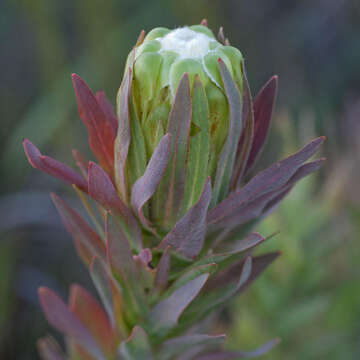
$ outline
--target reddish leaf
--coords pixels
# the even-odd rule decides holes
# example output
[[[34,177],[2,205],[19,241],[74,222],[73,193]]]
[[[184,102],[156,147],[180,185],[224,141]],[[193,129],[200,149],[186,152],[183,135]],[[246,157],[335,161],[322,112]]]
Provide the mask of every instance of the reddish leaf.
[[[115,115],[113,106],[106,97],[105,92],[101,91],[100,91],[96,93],[96,98],[99,104],[107,118],[108,123],[111,125],[113,133],[115,134],[117,133],[118,123]]]
[[[118,196],[116,189],[109,176],[100,166],[90,161],[88,172],[88,187],[90,196],[106,208],[111,210],[120,215],[121,219],[125,223],[127,231],[132,234],[132,237],[138,246],[142,246],[141,230],[134,216],[131,211]]]
[[[182,255],[188,258],[194,258],[199,254],[202,249],[205,237],[206,229],[206,217],[211,198],[211,187],[210,178],[208,178],[201,195],[198,201],[176,224],[163,240],[159,246],[160,248],[164,248],[169,245]]]
[[[84,178],[87,179],[88,177],[88,162],[84,156],[76,149],[72,149],[72,154],[76,162],[76,163],[80,170]]]
[[[69,310],[67,306],[54,292],[47,288],[41,287],[39,290],[39,294],[40,302],[46,317],[49,323],[60,331],[71,337],[87,350],[90,353],[99,359],[105,359],[98,345],[89,331],[76,315]]]
[[[69,306],[71,310],[87,328],[94,338],[100,345],[104,353],[109,356],[113,356],[116,350],[116,338],[115,333],[105,312],[99,304],[85,289],[78,285],[72,284],[70,291]]]
[[[88,253],[98,257],[104,261],[106,260],[106,249],[104,243],[100,237],[83,218],[64,201],[61,198],[54,194],[51,194],[52,199],[61,217],[65,227],[72,236],[74,240],[79,242],[86,250]],[[89,263],[92,259],[87,259]]]
[[[277,93],[278,81],[278,76],[273,76],[264,86],[260,91],[256,98],[254,102],[254,118],[255,122],[254,137],[251,148],[251,151],[247,163],[246,168],[246,172],[250,169],[257,159],[265,143],[270,126],[270,124],[275,105]]]
[[[166,134],[161,140],[155,150],[148,164],[144,175],[135,182],[132,189],[131,200],[131,204],[134,210],[137,214],[144,227],[154,232],[156,232],[151,226],[151,225],[144,215],[142,210],[144,205],[153,195],[165,171],[168,164],[171,153],[171,134]]]
[[[85,180],[82,176],[66,165],[58,161],[47,156],[42,155],[37,147],[28,140],[26,138],[23,142],[23,146],[27,157],[31,165],[35,168],[45,172],[66,182],[70,184],[74,184],[87,193],[87,185]]]
[[[105,168],[107,172],[111,174],[113,173],[114,154],[114,143],[116,134],[112,125],[95,96],[86,83],[79,75],[73,73],[72,78],[73,84],[77,100],[80,117],[86,126],[89,134],[89,139],[90,147],[101,164]]]
[[[141,30],[141,31],[137,39],[135,46],[136,47],[142,44],[145,38],[146,33],[145,30]]]

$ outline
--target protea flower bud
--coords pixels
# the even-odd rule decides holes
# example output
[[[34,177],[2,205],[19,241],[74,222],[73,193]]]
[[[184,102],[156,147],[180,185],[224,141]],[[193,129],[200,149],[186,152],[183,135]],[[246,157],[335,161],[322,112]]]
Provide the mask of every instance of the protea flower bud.
[[[142,43],[135,48],[135,54],[130,53],[127,66],[128,69],[133,61],[134,77],[134,91],[135,105],[146,140],[147,149],[150,154],[154,151],[161,135],[165,134],[169,115],[176,91],[180,81],[186,72],[189,76],[191,90],[197,76],[205,90],[209,108],[209,123],[211,143],[214,148],[215,153],[219,153],[227,135],[229,121],[228,117],[229,111],[224,87],[218,65],[219,57],[224,63],[237,84],[240,91],[242,87],[242,72],[241,68],[242,56],[239,50],[233,47],[224,45],[216,40],[211,30],[202,25],[180,28],[171,31],[165,28],[157,28],[149,32]],[[202,129],[193,115],[192,120],[195,132]]]
[[[182,172],[176,174],[178,182],[176,189],[178,201],[166,195],[172,180],[163,182],[158,193],[151,202],[149,217],[160,229],[169,230],[179,216],[196,203],[209,175],[214,185],[217,181],[217,192],[212,200],[213,204],[223,199],[230,186],[230,177],[219,176],[216,181],[219,158],[228,138],[230,128],[233,133],[231,139],[233,147],[222,156],[221,163],[231,168],[234,162],[236,150],[235,145],[239,140],[241,128],[242,96],[243,81],[242,66],[243,59],[240,51],[233,47],[220,43],[206,26],[198,25],[171,30],[164,28],[157,28],[149,32],[142,42],[129,54],[124,77],[132,72],[132,87],[130,99],[129,125],[137,139],[130,144],[129,157],[126,168],[126,175],[117,173],[117,182],[122,190],[123,200],[127,198],[129,190],[145,169],[145,164],[153,154],[160,140],[167,133],[173,133],[173,147],[177,136],[181,136],[180,152]],[[123,94],[130,89],[122,85],[119,92],[118,99],[119,114],[121,115]],[[122,148],[116,154],[123,156],[124,132],[120,131],[118,138],[118,146]],[[231,124],[230,114],[237,118],[237,125]],[[162,216],[165,208],[169,216]],[[182,127],[181,131],[177,132],[176,127]],[[228,92],[233,92],[230,99]]]

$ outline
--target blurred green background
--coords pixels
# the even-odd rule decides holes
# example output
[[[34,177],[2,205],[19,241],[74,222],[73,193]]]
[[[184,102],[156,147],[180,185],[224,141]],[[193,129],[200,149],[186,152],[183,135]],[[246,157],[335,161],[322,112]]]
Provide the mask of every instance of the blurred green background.
[[[21,143],[23,137],[29,138],[46,153],[72,165],[71,152],[73,146],[88,154],[86,134],[78,116],[70,78],[72,71],[80,74],[94,90],[103,89],[113,102],[122,76],[125,57],[135,42],[140,31],[159,26],[173,27],[195,24],[206,18],[214,32],[222,25],[232,44],[241,49],[246,59],[248,75],[254,94],[272,74],[279,74],[279,99],[270,137],[258,169],[293,151],[314,136],[327,135],[327,141],[322,154],[328,158],[327,166],[317,175],[301,183],[277,211],[257,229],[265,235],[281,231],[258,251],[281,249],[284,253],[262,278],[244,295],[237,299],[220,315],[217,328],[229,332],[228,348],[250,349],[273,337],[280,336],[283,342],[265,359],[360,359],[360,245],[358,241],[360,228],[360,169],[357,165],[360,157],[360,2],[356,0],[253,0],[249,1],[221,0],[155,0],[151,1],[127,0],[1,0],[0,5],[1,52],[0,61],[0,109],[1,115],[0,148],[1,174],[0,185],[0,359],[37,359],[35,340],[47,332],[55,333],[42,317],[37,298],[37,286],[47,285],[66,297],[69,283],[76,282],[92,289],[87,272],[77,259],[69,236],[63,228],[48,195],[50,191],[61,193],[71,201],[75,196],[67,187],[30,167],[23,153]]]

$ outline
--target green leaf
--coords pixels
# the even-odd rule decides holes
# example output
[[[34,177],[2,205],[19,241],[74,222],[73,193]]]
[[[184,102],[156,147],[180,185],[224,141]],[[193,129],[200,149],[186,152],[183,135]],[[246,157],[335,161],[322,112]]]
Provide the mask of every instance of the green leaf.
[[[140,326],[135,326],[133,329],[131,334],[129,338],[126,342],[122,342],[119,348],[119,352],[122,357],[126,360],[152,360],[153,356],[149,342],[148,337],[144,330]]]
[[[147,157],[144,137],[140,123],[137,115],[134,108],[134,101],[130,98],[130,129],[131,137],[127,160],[126,164],[126,168],[127,184],[129,190],[137,179],[142,176],[145,170],[147,161]]]
[[[185,213],[190,207],[196,203],[200,196],[208,175],[208,169],[210,146],[210,131],[209,108],[204,87],[199,77],[195,77],[192,93],[192,125],[195,125],[198,130],[194,136],[190,138],[190,142],[186,175],[185,191],[183,207],[183,213]]]
[[[242,127],[242,100],[240,92],[224,62],[219,58],[218,63],[221,76],[224,86],[230,109],[230,125],[228,135],[226,141],[219,157],[211,205],[210,206],[211,208],[224,199],[228,193],[230,184],[231,177],[237,149]]]

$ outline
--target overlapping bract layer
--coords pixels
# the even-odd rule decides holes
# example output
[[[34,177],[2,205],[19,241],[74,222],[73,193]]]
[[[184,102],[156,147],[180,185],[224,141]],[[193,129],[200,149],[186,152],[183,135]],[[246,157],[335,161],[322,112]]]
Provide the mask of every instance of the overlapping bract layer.
[[[195,333],[194,324],[198,325],[214,309],[222,305],[233,296],[245,290],[279,254],[273,253],[253,257],[253,249],[265,240],[259,233],[250,233],[250,226],[271,212],[298,181],[321,166],[323,159],[307,162],[323,143],[323,138],[316,139],[295,154],[261,172],[244,185],[244,180],[258,157],[265,142],[276,97],[277,77],[271,78],[253,102],[242,59],[238,65],[242,75],[241,87],[220,57],[217,66],[228,108],[226,115],[229,129],[217,158],[211,150],[210,99],[199,76],[191,81],[187,72],[182,76],[171,103],[166,130],[149,152],[135,106],[137,90],[133,87],[136,68],[130,63],[119,91],[117,119],[103,93],[94,94],[77,74],[72,76],[80,115],[88,130],[90,146],[99,164],[88,162],[77,150],[73,153],[81,174],[55,160],[43,155],[28,139],[24,141],[25,152],[32,166],[74,185],[93,222],[93,226],[58,196],[53,195],[53,200],[68,231],[72,234],[80,257],[88,267],[102,302],[103,307],[78,285],[72,286],[68,305],[49,289],[40,288],[39,295],[45,314],[51,324],[67,336],[69,357],[75,359],[163,359],[233,359],[258,356],[276,344],[276,339],[255,352],[227,352],[220,349],[225,336],[213,336]],[[44,359],[65,359],[60,349],[50,338],[39,340],[39,349]],[[228,43],[220,30],[219,41]],[[198,326],[201,332],[207,328]]]

